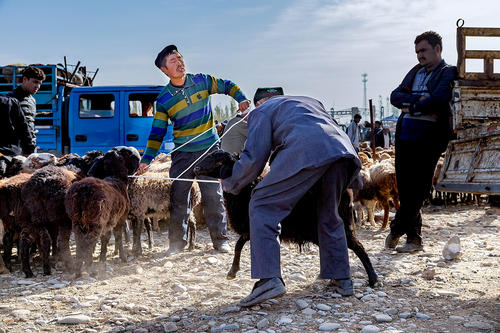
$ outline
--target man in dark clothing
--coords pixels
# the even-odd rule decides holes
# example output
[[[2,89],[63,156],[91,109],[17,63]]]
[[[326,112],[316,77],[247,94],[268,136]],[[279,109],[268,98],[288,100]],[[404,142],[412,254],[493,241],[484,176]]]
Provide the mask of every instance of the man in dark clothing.
[[[266,101],[250,113],[248,121],[248,139],[239,161],[234,165],[231,177],[221,180],[225,191],[236,194],[259,175],[271,156],[271,170],[254,189],[249,206],[251,255],[251,278],[261,279],[256,284],[251,294],[240,302],[240,306],[250,306],[280,295],[286,292],[281,276],[280,261],[280,245],[278,239],[280,231],[280,223],[292,210],[297,203],[314,184],[321,180],[321,187],[317,207],[310,207],[318,212],[318,230],[320,254],[320,276],[324,279],[330,279],[334,290],[346,296],[353,294],[346,240],[343,223],[338,214],[338,207],[341,195],[353,181],[359,172],[361,164],[348,136],[336,125],[319,101],[305,96],[275,96]]]
[[[390,133],[389,127],[385,127],[379,131],[378,132],[375,136],[375,146],[378,147],[383,147],[381,148],[389,149],[391,144]]]
[[[391,223],[391,230],[385,241],[386,247],[392,249],[396,247],[401,236],[407,234],[406,245],[396,248],[397,252],[413,252],[423,250],[421,230],[422,223],[421,210],[422,205],[430,190],[435,167],[441,154],[445,150],[452,133],[450,120],[452,116],[451,102],[452,98],[452,86],[456,76],[456,67],[447,65],[441,57],[442,45],[441,36],[435,32],[429,31],[415,37],[415,49],[419,63],[408,73],[400,85],[391,93],[391,103],[402,110],[396,129],[395,156],[396,177],[400,200],[400,207]]]
[[[32,139],[32,145],[36,147],[36,135],[37,131],[35,129],[36,107],[36,101],[33,95],[37,93],[41,86],[42,82],[46,77],[42,70],[33,66],[28,66],[22,71],[23,79],[22,84],[14,89],[10,96],[15,97],[19,102],[20,107],[25,116]]]
[[[28,126],[28,123],[24,114],[21,110],[19,103],[16,99],[9,96],[4,96],[0,95],[0,154],[5,156],[28,155],[34,152],[35,148],[33,141],[32,134]]]

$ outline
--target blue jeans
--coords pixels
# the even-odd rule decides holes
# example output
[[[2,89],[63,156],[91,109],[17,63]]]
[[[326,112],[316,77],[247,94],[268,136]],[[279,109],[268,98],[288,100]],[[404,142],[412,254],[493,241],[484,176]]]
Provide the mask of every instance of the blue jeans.
[[[181,248],[185,247],[187,243],[187,230],[189,215],[191,210],[190,203],[190,190],[193,182],[183,181],[173,181],[171,189],[171,203],[169,233],[170,246]],[[221,184],[200,182],[198,183],[201,193],[203,210],[205,218],[214,247],[219,247],[222,243],[227,241],[227,227],[226,216],[223,204]],[[193,152],[189,152],[175,151],[172,155],[172,163],[170,171],[170,177],[174,178],[178,176],[196,160],[205,151]],[[193,166],[179,178],[195,179],[196,177],[193,172]],[[214,180],[214,178],[200,176],[199,179],[203,179]],[[213,147],[211,151],[217,149]]]

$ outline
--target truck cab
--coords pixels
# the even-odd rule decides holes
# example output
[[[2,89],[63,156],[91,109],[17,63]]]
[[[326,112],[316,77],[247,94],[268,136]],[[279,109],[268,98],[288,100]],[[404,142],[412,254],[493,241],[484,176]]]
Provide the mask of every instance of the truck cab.
[[[44,71],[46,78],[43,82],[38,93],[34,95],[37,105],[37,115],[35,121],[35,128],[37,132],[37,143],[38,151],[49,152],[58,155],[69,153],[85,154],[88,150],[99,150],[106,151],[113,147],[120,145],[135,146],[140,153],[144,153],[156,108],[156,98],[163,86],[104,86],[100,87],[92,86],[93,78],[88,77],[86,67],[79,67],[79,62],[70,72],[68,66],[56,65],[34,65]],[[14,65],[0,66],[0,95],[9,93],[22,83],[22,71],[25,65]],[[172,126],[168,126],[167,132],[159,152],[169,153],[174,147],[172,132]]]
[[[156,98],[162,88],[161,86],[111,86],[107,87],[81,87],[72,89],[69,99],[68,126],[68,137],[69,151],[80,155],[90,150],[96,149],[106,151],[118,145],[133,146],[143,153],[146,146],[154,115],[156,111]],[[169,126],[164,141],[159,151],[170,152],[174,147],[172,133],[172,126]]]

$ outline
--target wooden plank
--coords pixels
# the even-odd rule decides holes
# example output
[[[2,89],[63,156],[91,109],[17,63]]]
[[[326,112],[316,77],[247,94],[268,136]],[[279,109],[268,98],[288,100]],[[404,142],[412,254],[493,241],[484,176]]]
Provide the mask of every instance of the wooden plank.
[[[470,27],[462,27],[463,34],[466,36],[479,36],[496,37],[500,37],[500,28],[490,28]]]
[[[462,78],[465,80],[500,80],[500,73],[494,73],[490,76],[487,75],[489,74],[483,73],[465,73]]]
[[[484,58],[493,59],[500,59],[500,50],[465,50],[465,58],[470,59],[486,59]]]

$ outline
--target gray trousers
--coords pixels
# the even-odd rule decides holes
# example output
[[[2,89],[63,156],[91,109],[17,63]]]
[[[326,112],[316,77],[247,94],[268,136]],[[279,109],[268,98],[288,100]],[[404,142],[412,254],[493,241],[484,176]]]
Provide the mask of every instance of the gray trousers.
[[[193,182],[183,181],[173,181],[171,189],[171,208],[170,213],[169,236],[170,246],[181,248],[185,247],[187,243],[187,230],[189,215],[191,210],[190,203],[190,190]],[[227,226],[225,210],[223,206],[222,191],[220,184],[200,182],[198,184],[201,192],[203,211],[214,247],[218,247],[222,242],[227,241]],[[170,171],[170,177],[176,177],[189,167],[204,151],[194,152],[189,152],[175,151],[172,155],[172,163]],[[192,167],[179,178],[185,178],[192,179],[196,178],[203,179],[214,180],[216,179],[203,176],[195,177]]]
[[[320,251],[320,277],[324,279],[341,279],[350,278],[350,270],[348,256],[348,251],[343,222],[338,213],[338,208],[341,196],[350,181],[352,164],[350,160],[342,159],[331,164],[316,168],[303,170],[292,177],[278,183],[256,189],[251,198],[250,208],[251,276],[256,279],[276,277],[281,277],[279,235],[281,228],[280,222],[289,215],[296,204],[303,196],[317,181],[321,179],[321,184],[316,207],[309,208],[316,209],[317,215],[319,247]],[[303,221],[308,224],[311,221]]]

